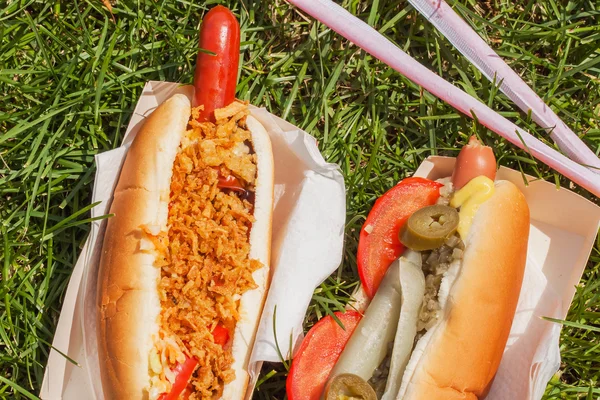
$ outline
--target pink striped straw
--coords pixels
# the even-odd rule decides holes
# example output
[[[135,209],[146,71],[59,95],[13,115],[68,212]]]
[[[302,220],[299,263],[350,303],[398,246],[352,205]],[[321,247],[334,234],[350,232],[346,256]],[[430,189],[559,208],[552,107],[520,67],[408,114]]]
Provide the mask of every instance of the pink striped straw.
[[[534,121],[549,132],[551,137],[565,154],[570,158],[582,164],[594,167],[590,169],[596,173],[600,173],[600,159],[585,144],[520,77],[516,72],[512,70],[476,32],[443,0],[408,0],[412,5],[422,14],[474,65],[491,81],[501,82],[500,89],[522,110],[527,113],[530,109]]]
[[[454,86],[419,63],[396,46],[377,31],[330,0],[287,0],[292,4],[303,10],[329,27],[405,76],[471,118],[474,113],[481,124],[500,135],[515,145],[527,151],[539,160],[578,184],[597,196],[600,196],[600,176],[583,166],[576,163],[532,136],[476,99]]]

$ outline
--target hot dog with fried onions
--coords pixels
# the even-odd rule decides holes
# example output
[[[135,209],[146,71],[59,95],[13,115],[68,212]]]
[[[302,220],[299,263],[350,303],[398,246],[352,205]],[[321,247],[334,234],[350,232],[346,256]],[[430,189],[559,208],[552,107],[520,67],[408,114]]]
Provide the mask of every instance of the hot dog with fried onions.
[[[211,53],[199,53],[194,80],[193,104],[186,95],[176,94],[164,102],[147,118],[128,151],[113,197],[103,245],[98,278],[98,349],[103,390],[106,399],[145,399],[158,400],[215,398],[242,399],[248,386],[247,364],[268,285],[273,194],[273,159],[269,137],[263,126],[249,114],[248,105],[234,98],[239,56],[239,25],[234,15],[224,7],[217,6],[206,14],[200,33],[200,46]]]

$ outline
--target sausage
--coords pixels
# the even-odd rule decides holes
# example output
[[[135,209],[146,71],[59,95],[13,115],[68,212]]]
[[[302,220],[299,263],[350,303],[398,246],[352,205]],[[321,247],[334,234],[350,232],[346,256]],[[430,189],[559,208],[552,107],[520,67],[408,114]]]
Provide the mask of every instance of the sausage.
[[[480,143],[476,136],[472,135],[468,144],[462,148],[457,158],[454,170],[452,177],[452,181],[456,190],[460,189],[472,179],[478,176],[484,175],[494,181],[496,173],[496,160],[493,151],[489,146],[485,146]]]
[[[240,27],[236,18],[230,10],[222,6],[216,6],[207,13],[202,23],[200,31],[199,48],[215,54],[210,54],[203,51],[198,52],[194,77],[194,84],[195,92],[193,100],[193,107],[204,106],[197,121],[201,122],[210,121],[214,122],[214,110],[229,105],[235,98],[239,62],[240,42]]]

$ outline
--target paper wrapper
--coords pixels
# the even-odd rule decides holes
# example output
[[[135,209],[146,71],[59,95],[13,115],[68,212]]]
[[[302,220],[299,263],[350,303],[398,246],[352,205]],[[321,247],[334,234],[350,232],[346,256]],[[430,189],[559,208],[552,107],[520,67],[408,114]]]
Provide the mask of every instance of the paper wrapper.
[[[314,289],[340,265],[342,255],[345,219],[345,191],[343,178],[337,166],[325,162],[317,147],[315,139],[305,132],[262,109],[252,107],[251,114],[264,125],[271,138],[275,165],[273,230],[271,268],[272,280],[251,358],[251,370],[255,379],[263,361],[280,361],[273,337],[273,311],[277,305],[277,333],[280,340],[279,346],[283,354],[291,353],[289,335],[294,345],[302,338],[302,323]],[[66,293],[49,360],[47,365],[40,395],[43,399],[58,400],[102,399],[96,344],[96,281],[98,262],[102,241],[103,222],[95,222],[75,267]],[[93,202],[102,201],[92,212],[93,217],[107,214],[123,160],[132,141],[145,118],[162,102],[176,92],[191,95],[191,88],[164,82],[149,82],[145,87],[131,119],[121,147],[96,156],[97,169],[93,197]],[[67,355],[78,364],[71,363],[62,354]]]
[[[275,160],[275,202],[273,232],[272,282],[251,358],[251,369],[257,372],[262,361],[280,361],[273,338],[273,310],[277,304],[277,335],[283,356],[290,354],[290,334],[294,349],[302,337],[302,322],[314,288],[339,266],[342,254],[345,207],[344,184],[337,167],[324,162],[311,136],[262,109],[252,109],[252,114],[264,124],[271,137]],[[565,189],[556,190],[555,185],[528,177],[529,185],[524,185],[524,175],[502,167],[497,178],[511,180],[524,192],[531,211],[531,227],[526,272],[517,311],[502,363],[487,400],[540,399],[549,380],[560,366],[559,339],[560,325],[543,320],[543,316],[561,319],[565,317],[592,248],[600,222],[600,207]],[[97,363],[93,306],[95,299],[95,277],[101,240],[101,223],[95,223],[71,277],[46,370],[40,397],[50,400],[75,400],[101,398]],[[157,105],[176,91],[185,92],[190,89],[167,83],[150,82],[146,86],[129,125],[122,147],[97,156],[97,170],[93,200],[102,202],[93,212],[94,217],[106,213],[123,158],[131,141],[144,119]],[[420,166],[415,175],[436,179],[450,175],[454,164],[454,158],[430,157]],[[78,364],[68,361],[66,355]]]

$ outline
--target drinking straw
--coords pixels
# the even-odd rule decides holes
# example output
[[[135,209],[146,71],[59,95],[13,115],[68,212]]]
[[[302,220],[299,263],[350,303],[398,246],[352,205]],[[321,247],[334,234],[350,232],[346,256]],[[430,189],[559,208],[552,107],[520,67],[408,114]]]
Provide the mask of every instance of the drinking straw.
[[[287,0],[369,53],[466,115],[471,117],[475,115],[480,123],[520,148],[528,152],[534,157],[586,189],[597,196],[600,196],[600,176],[582,165],[578,164],[545,144],[477,100],[434,73],[405,53],[373,28],[330,0]]]
[[[491,81],[500,82],[500,90],[506,95],[522,110],[527,113],[531,111],[532,119],[540,126],[548,131],[551,137],[562,151],[570,158],[577,162],[593,168],[589,168],[596,173],[600,173],[600,159],[585,144],[520,77],[515,71],[511,69],[477,33],[443,0],[407,0],[430,22],[473,64]]]

